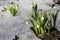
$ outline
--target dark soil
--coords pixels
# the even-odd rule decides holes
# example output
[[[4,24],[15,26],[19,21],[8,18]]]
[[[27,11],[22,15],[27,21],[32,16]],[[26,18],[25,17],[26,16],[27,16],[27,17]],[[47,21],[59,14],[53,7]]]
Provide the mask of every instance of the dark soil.
[[[50,34],[46,33],[46,35],[42,36],[39,34],[40,35],[35,35],[42,40],[60,40],[60,33],[56,28],[52,27],[50,31]],[[33,30],[34,34],[35,32],[33,28],[32,27],[31,30]]]
[[[15,37],[13,40],[18,40],[19,38],[16,34]]]

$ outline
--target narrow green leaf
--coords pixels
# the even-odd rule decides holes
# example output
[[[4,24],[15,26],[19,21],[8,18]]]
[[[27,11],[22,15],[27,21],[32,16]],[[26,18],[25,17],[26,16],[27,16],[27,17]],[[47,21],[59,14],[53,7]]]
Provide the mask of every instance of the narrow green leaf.
[[[31,26],[35,27],[35,25],[33,21],[29,19],[29,22],[33,25]]]

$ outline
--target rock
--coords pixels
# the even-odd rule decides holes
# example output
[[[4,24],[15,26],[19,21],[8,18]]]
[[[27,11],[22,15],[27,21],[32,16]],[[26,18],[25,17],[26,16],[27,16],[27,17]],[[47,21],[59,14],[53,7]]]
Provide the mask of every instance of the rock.
[[[54,3],[59,4],[60,4],[60,0],[53,0]]]

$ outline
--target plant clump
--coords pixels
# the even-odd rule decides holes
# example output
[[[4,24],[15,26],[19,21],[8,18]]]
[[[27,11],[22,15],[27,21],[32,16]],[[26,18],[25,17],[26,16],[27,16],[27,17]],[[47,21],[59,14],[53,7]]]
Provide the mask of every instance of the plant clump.
[[[13,16],[16,16],[17,10],[18,12],[19,5],[16,3],[15,5],[12,1],[11,5],[8,6],[3,9],[2,11],[5,12],[9,11]]]
[[[37,3],[36,6],[33,2],[32,4],[32,18],[34,19],[29,19],[29,21],[32,25],[31,29],[32,29],[38,38],[43,38],[45,40],[45,39],[48,40],[50,40],[46,38],[49,38],[53,40],[51,37],[52,37],[52,34],[55,35],[54,32],[58,33],[56,32],[60,33],[59,32],[56,28],[55,30],[56,22],[59,10],[56,11],[56,14],[52,9],[52,13],[48,12],[44,13],[44,12],[39,10],[37,6]],[[54,36],[54,38],[55,38],[55,37]]]

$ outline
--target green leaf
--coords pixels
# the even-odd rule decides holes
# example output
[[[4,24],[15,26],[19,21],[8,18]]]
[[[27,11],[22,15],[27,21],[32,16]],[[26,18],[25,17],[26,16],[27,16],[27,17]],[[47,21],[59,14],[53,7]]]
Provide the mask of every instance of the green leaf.
[[[43,37],[45,33],[45,31],[41,26],[41,33]]]
[[[52,19],[53,23],[53,26],[56,26],[56,22],[59,10],[57,10],[56,14],[52,14],[52,15],[53,21]]]
[[[29,19],[29,22],[33,25],[31,26],[35,27],[35,25],[33,21]]]
[[[37,22],[38,17],[37,8],[37,4],[33,7],[32,8],[32,15],[35,21],[36,20]]]
[[[37,36],[38,34],[38,30],[35,26],[34,29]]]

